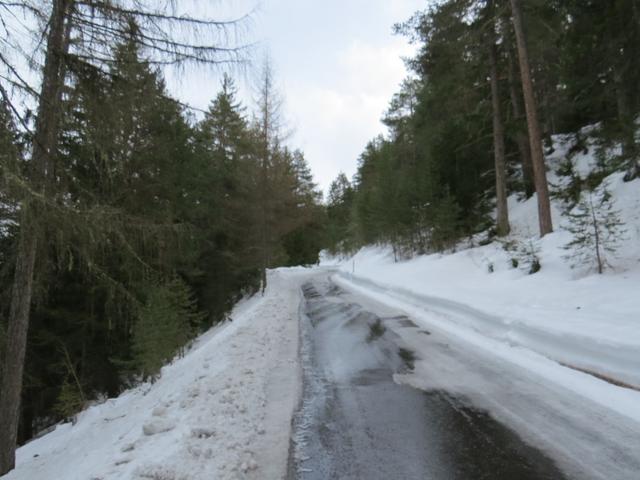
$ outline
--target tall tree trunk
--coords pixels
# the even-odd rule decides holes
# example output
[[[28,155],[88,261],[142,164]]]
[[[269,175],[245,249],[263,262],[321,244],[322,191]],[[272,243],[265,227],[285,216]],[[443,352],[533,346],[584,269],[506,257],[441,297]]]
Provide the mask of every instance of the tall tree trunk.
[[[270,148],[269,135],[270,128],[269,109],[269,79],[265,76],[265,93],[263,110],[262,128],[263,132],[262,147],[262,154],[260,170],[260,186],[261,230],[260,234],[261,250],[261,292],[264,296],[267,284],[267,270],[269,266],[269,260],[268,221],[269,209],[267,205],[268,191],[268,175]]]
[[[45,210],[45,202],[38,199],[26,198],[21,202],[20,221],[20,235],[13,282],[4,361],[3,360],[0,394],[0,476],[14,468],[22,386],[33,287],[36,256],[42,233],[42,214]],[[53,157],[58,135],[58,121],[64,77],[64,57],[68,48],[66,23],[73,0],[54,0],[49,25],[46,54],[34,137],[30,176],[34,190],[41,194],[46,202],[49,191],[48,184],[53,175]]]
[[[507,46],[508,68],[508,79],[512,110],[513,115],[516,126],[515,139],[521,160],[523,180],[526,198],[531,197],[535,192],[535,188],[530,146],[521,105],[522,98],[518,90],[516,82],[516,66],[514,62],[514,54],[511,42],[506,40]]]
[[[516,38],[525,105],[535,184],[537,195],[540,236],[553,232],[548,185],[546,175],[545,161],[542,146],[540,129],[528,54],[523,25],[522,14],[519,0],[511,0],[513,22]]]
[[[259,198],[261,213],[260,227],[261,259],[261,285],[263,294],[267,285],[267,269],[272,265],[273,243],[277,236],[274,225],[279,219],[274,209],[274,179],[272,174],[278,142],[277,136],[278,126],[278,110],[280,105],[274,85],[273,72],[269,58],[267,57],[264,64],[263,76],[261,80],[259,105],[260,113],[260,150],[259,154],[260,166],[260,193]]]
[[[598,273],[601,274],[603,273],[603,263],[600,248],[601,248],[600,241],[600,232],[592,197],[590,195],[589,200],[589,204],[591,219],[593,225],[594,231],[594,237],[596,257],[597,261]]]
[[[501,112],[498,75],[498,66],[495,27],[495,19],[493,17],[489,25],[488,45],[490,64],[490,77],[493,117],[493,132],[494,150],[496,193],[496,230],[498,236],[503,236],[508,234],[510,230],[508,211],[505,158],[504,129]],[[494,17],[493,0],[489,0],[487,4],[489,16]]]
[[[616,96],[616,102],[619,126],[622,137],[621,141],[622,145],[622,154],[624,159],[627,164],[627,171],[624,177],[624,181],[630,181],[636,178],[640,175],[640,158],[638,158],[638,151],[635,139],[635,129],[634,114],[631,108],[630,95],[628,95],[626,84],[622,74],[620,65],[613,65],[613,73],[614,85]]]
[[[269,210],[267,206],[267,193],[268,171],[268,158],[269,152],[268,143],[263,153],[264,156],[261,163],[261,230],[260,234],[261,250],[261,292],[264,296],[267,284],[267,270],[269,266],[269,253],[268,230],[268,220]]]
[[[38,242],[38,235],[35,229],[27,229],[21,226],[21,231],[13,283],[10,312],[6,340],[5,355],[2,366],[2,377],[0,403],[0,475],[4,474],[13,469],[15,465],[15,453],[20,412],[20,404],[29,319],[32,294],[34,266]],[[21,216],[21,222],[31,223],[32,219],[28,212],[24,212]],[[26,209],[31,210],[27,205]]]

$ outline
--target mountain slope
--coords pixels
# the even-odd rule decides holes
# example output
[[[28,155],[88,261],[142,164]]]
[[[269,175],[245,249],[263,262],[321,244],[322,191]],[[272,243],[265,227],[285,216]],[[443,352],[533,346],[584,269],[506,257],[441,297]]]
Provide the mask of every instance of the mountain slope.
[[[206,478],[226,479],[247,478],[281,478],[285,476],[290,434],[290,421],[299,396],[298,335],[299,274],[295,270],[270,272],[269,287],[263,297],[257,296],[239,304],[231,314],[233,320],[200,337],[184,357],[163,369],[161,378],[153,384],[144,384],[82,412],[76,422],[60,425],[52,432],[18,449],[16,469],[2,479],[11,480],[163,479]]]
[[[401,307],[438,325],[495,351],[503,351],[505,358],[520,361],[531,355],[571,368],[575,375],[568,378],[584,378],[572,388],[640,421],[640,340],[638,317],[640,298],[637,294],[640,275],[640,179],[624,183],[622,171],[607,175],[602,184],[611,194],[626,231],[616,254],[609,257],[612,267],[599,276],[591,264],[572,269],[565,247],[573,237],[567,229],[568,218],[561,213],[565,204],[557,198],[553,201],[555,232],[537,240],[537,208],[535,196],[522,202],[514,196],[509,198],[512,232],[506,239],[479,246],[484,234],[461,243],[454,252],[426,255],[396,262],[392,250],[384,246],[368,246],[350,258],[340,260],[338,267],[342,282]],[[557,193],[567,187],[568,178],[557,173],[568,160],[581,181],[598,174],[598,149],[595,140],[586,140],[584,149],[574,149],[576,137],[572,135],[554,136],[553,153],[548,155],[549,179]],[[528,261],[533,254],[539,258],[542,270],[530,276]],[[554,376],[554,381],[567,382],[565,375]],[[591,129],[583,129],[582,136],[588,135]],[[326,263],[336,263],[335,259],[327,259]]]

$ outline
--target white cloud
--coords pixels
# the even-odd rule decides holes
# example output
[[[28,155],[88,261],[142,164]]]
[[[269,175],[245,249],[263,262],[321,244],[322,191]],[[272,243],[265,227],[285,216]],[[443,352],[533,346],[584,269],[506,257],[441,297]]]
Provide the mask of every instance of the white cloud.
[[[415,11],[425,7],[426,0],[326,0],[319,2],[308,0],[264,0],[257,19],[255,37],[264,39],[274,63],[276,75],[284,93],[286,114],[295,133],[291,138],[292,146],[303,148],[319,185],[325,190],[340,170],[351,176],[356,170],[358,157],[369,140],[385,130],[379,120],[406,73],[401,57],[411,55],[412,49],[403,38],[391,35],[393,23],[404,21]],[[180,83],[170,78],[171,88],[180,98],[201,108],[205,107],[219,88],[219,76],[203,73],[194,73]],[[252,97],[246,81],[240,80],[245,104],[251,105]]]
[[[379,47],[359,39],[353,41],[342,51],[338,53],[330,75],[313,83],[302,82],[291,86],[286,92],[288,109],[297,126],[296,138],[301,144],[321,186],[325,190],[340,170],[350,175],[355,173],[358,157],[369,140],[385,130],[379,120],[386,109],[391,96],[397,89],[406,72],[401,57],[411,52],[410,47],[399,38],[387,45]]]
[[[339,62],[347,74],[348,87],[354,89],[358,88],[368,93],[378,94],[382,92],[387,94],[396,87],[399,81],[406,75],[401,56],[410,54],[411,50],[410,46],[400,38],[394,37],[389,45],[379,46],[365,43],[360,40],[353,41],[346,50],[339,55]]]

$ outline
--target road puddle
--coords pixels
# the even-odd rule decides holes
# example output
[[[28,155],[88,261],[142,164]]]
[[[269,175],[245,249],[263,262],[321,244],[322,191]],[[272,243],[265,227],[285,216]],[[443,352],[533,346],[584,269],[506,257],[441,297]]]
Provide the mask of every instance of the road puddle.
[[[335,479],[404,479],[462,480],[473,479],[520,480],[560,480],[566,478],[546,455],[527,444],[515,433],[484,412],[475,409],[464,400],[442,391],[427,392],[393,382],[394,374],[410,373],[417,359],[416,353],[402,343],[394,328],[414,328],[417,334],[428,334],[407,317],[380,317],[347,300],[340,291],[329,284],[316,283],[304,285],[305,303],[301,320],[303,379],[303,396],[301,406],[294,419],[289,474],[290,479],[320,480]]]

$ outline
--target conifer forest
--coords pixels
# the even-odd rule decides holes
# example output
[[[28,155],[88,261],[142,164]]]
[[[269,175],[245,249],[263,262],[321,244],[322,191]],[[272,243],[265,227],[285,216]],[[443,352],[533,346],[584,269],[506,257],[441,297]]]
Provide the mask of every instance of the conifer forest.
[[[324,188],[314,176],[314,164],[297,143],[287,112],[288,97],[277,66],[254,43],[252,33],[259,10],[216,15],[217,6],[183,11],[178,2],[138,0],[0,0],[0,477],[16,468],[16,449],[65,422],[75,423],[79,413],[144,384],[152,388],[162,377],[162,367],[188,355],[195,340],[213,327],[235,323],[234,305],[253,296],[268,299],[274,270],[283,267],[315,267],[327,258],[346,259],[371,246],[389,249],[394,264],[422,256],[445,255],[494,244],[508,256],[508,267],[491,258],[479,261],[483,275],[499,275],[502,268],[522,271],[525,278],[543,274],[550,257],[574,272],[589,271],[597,278],[620,271],[615,259],[636,247],[640,219],[617,208],[623,191],[637,191],[640,174],[640,0],[425,0],[411,17],[387,22],[393,36],[410,44],[413,54],[404,58],[405,78],[387,100],[379,135],[371,137],[354,164],[354,176],[337,170]],[[206,109],[188,104],[171,86],[175,76],[187,80],[195,71],[209,73]],[[516,226],[523,216],[512,208],[526,203],[533,228],[524,235]],[[272,478],[276,476],[200,477],[140,474],[139,478]],[[562,234],[557,252],[549,257],[549,235]],[[369,332],[368,344],[386,333],[380,322]],[[588,153],[594,160],[586,171],[575,160]],[[359,274],[356,259],[344,263],[347,274]],[[254,464],[246,459],[239,470],[250,476]],[[630,375],[621,382],[638,392]],[[609,369],[599,377],[621,379]],[[251,95],[245,94],[246,77],[251,77]],[[579,371],[600,371],[588,362]]]

